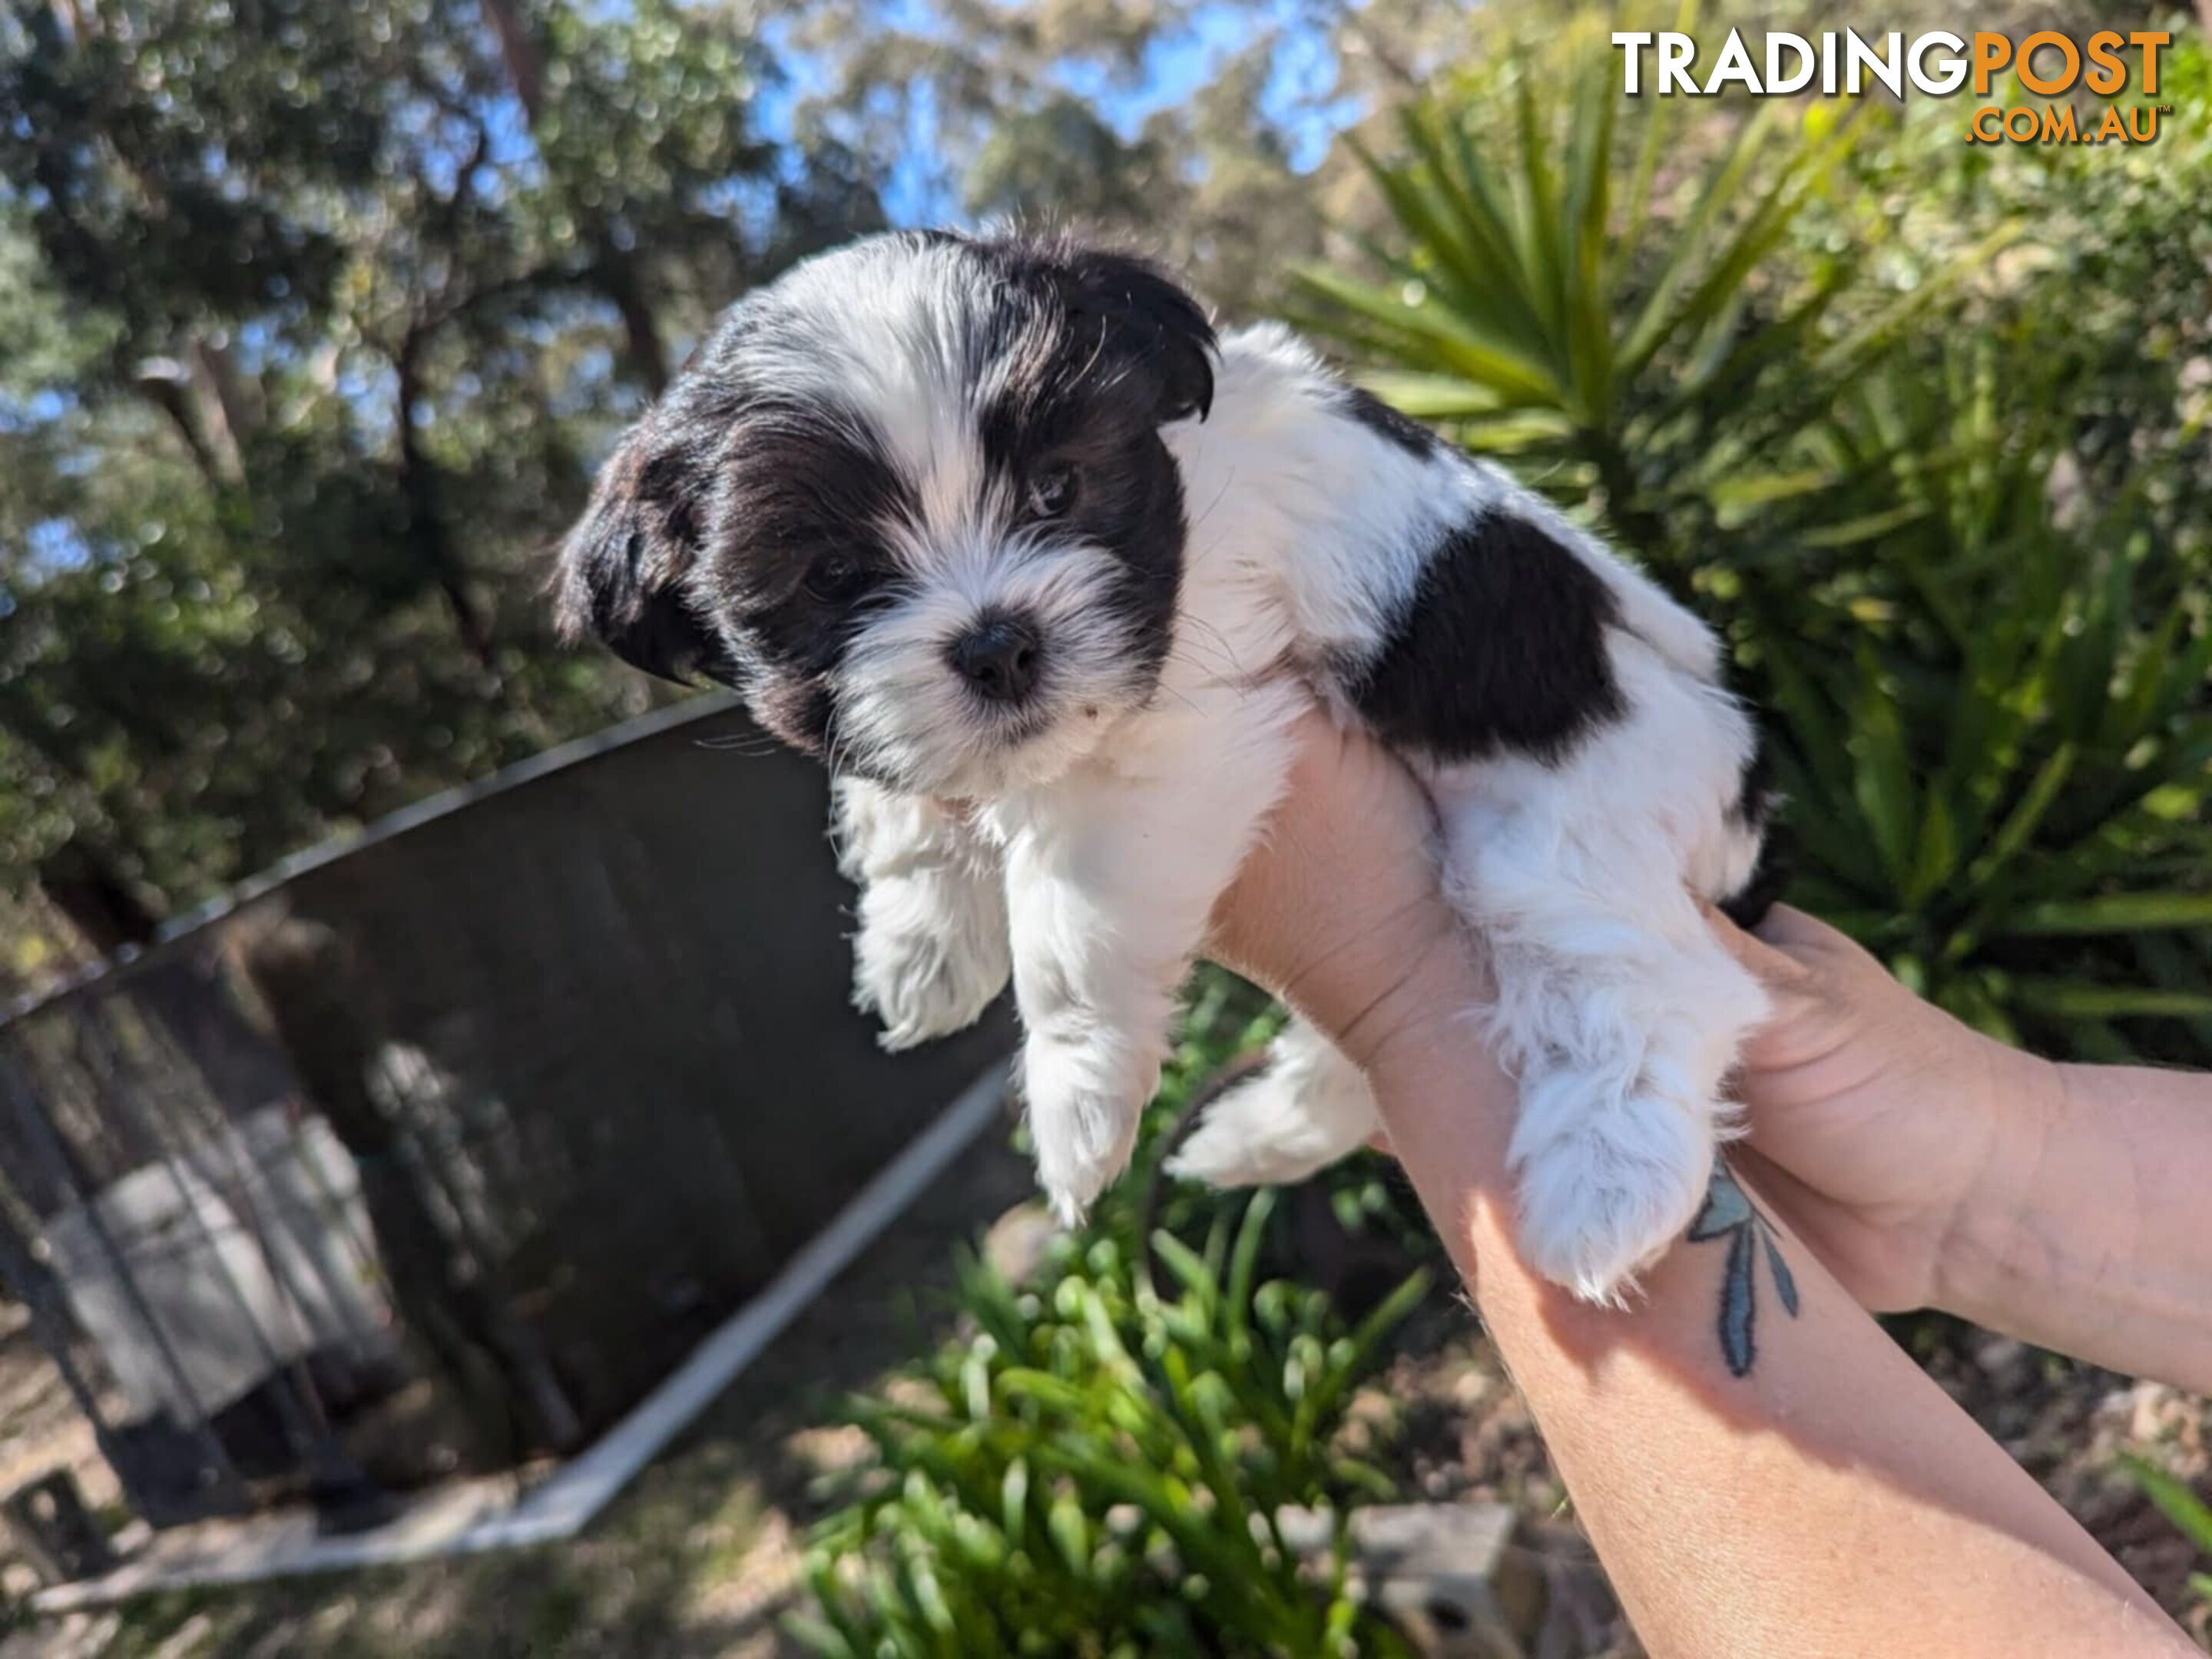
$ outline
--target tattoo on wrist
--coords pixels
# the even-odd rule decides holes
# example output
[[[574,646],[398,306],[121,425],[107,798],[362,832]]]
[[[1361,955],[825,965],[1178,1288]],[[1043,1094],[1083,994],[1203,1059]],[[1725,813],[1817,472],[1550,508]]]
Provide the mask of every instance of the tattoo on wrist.
[[[1723,1353],[1731,1375],[1740,1378],[1750,1374],[1757,1359],[1757,1264],[1763,1256],[1783,1310],[1794,1319],[1799,1312],[1799,1299],[1793,1277],[1775,1239],[1773,1225],[1753,1204],[1723,1162],[1717,1159],[1705,1202],[1686,1235],[1692,1244],[1726,1239],[1729,1249],[1719,1294],[1717,1328]]]

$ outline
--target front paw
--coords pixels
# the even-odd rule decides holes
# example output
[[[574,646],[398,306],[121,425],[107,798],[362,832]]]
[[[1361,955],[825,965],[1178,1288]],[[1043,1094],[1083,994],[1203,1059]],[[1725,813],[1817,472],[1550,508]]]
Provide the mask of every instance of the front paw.
[[[1068,1041],[1032,1031],[1024,1048],[1024,1087],[1041,1184],[1061,1221],[1071,1227],[1079,1222],[1093,1200],[1128,1164],[1143,1109],[1158,1086],[1161,1055],[1106,1032]]]
[[[854,1005],[878,1016],[884,1028],[878,1041],[885,1050],[897,1052],[964,1029],[976,1021],[1006,984],[1009,971],[1004,944],[953,927],[942,931],[896,931],[864,928],[855,942]]]

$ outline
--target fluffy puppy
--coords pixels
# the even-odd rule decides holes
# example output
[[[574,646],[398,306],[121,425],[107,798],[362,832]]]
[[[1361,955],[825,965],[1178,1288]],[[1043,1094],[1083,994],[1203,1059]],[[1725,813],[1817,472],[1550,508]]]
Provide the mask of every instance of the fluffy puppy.
[[[896,233],[811,259],[734,307],[611,459],[559,559],[564,621],[652,672],[735,686],[768,730],[829,764],[846,866],[862,884],[857,993],[901,1047],[969,1023],[1012,976],[1025,1031],[1025,1091],[1043,1186],[1072,1218],[1127,1164],[1140,1109],[1156,1088],[1176,998],[1208,919],[1285,785],[1291,721],[1316,699],[1392,746],[1425,779],[1440,812],[1447,890],[1492,957],[1499,991],[1487,1019],[1522,1093],[1515,1141],[1522,1244],[1535,1268],[1589,1298],[1608,1299],[1692,1219],[1727,1120],[1721,1081],[1765,1005],[1758,985],[1708,934],[1692,896],[1752,904],[1766,816],[1751,723],[1722,686],[1716,641],[1687,611],[1534,495],[1340,380],[1287,331],[1267,325],[1217,339],[1199,303],[1154,266],[1066,240]],[[1297,1178],[1357,1146],[1376,1124],[1365,1080],[1316,1032],[1294,1027],[1267,1067],[1220,1100],[1179,1156],[1181,1171],[1227,1183]]]

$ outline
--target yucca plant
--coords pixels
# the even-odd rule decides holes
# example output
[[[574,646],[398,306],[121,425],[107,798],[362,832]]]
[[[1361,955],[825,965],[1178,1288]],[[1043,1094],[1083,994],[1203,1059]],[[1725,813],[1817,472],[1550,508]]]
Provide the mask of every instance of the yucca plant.
[[[1925,992],[1985,1029],[2075,1055],[2200,1054],[2212,1031],[2212,848],[2200,822],[2212,737],[2206,606],[2176,545],[2174,454],[2130,472],[2125,445],[2089,447],[2083,353],[2065,349],[2067,319],[2091,298],[2029,267],[1966,292],[1960,283],[2017,228],[2002,210],[1937,253],[1884,261],[1893,212],[1846,181],[1884,176],[1869,152],[1902,139],[1876,117],[1854,125],[1822,104],[1762,103],[1708,153],[1683,152],[1675,99],[1624,100],[1604,36],[1585,15],[1553,46],[1521,48],[1453,95],[1406,116],[1401,157],[1369,162],[1391,227],[1366,258],[1382,280],[1322,270],[1303,278],[1309,318],[1378,368],[1370,384],[1407,411],[1439,420],[1578,507],[1595,507],[1618,538],[1728,623],[1747,690],[1770,711],[1802,876],[1791,896],[1844,922]],[[1893,295],[1869,279],[1875,264],[1909,266],[1909,289]]]
[[[1322,1506],[1335,1513],[1392,1492],[1385,1474],[1339,1451],[1335,1436],[1353,1386],[1375,1363],[1384,1338],[1426,1290],[1419,1273],[1354,1329],[1344,1327],[1318,1293],[1286,1281],[1255,1283],[1273,1194],[1250,1197],[1234,1226],[1224,1214],[1200,1252],[1164,1234],[1156,1241],[1176,1283],[1164,1297],[1113,1239],[1066,1240],[1046,1283],[1017,1290],[970,1259],[961,1267],[961,1302],[975,1334],[949,1345],[900,1385],[854,1409],[877,1454],[854,1501],[815,1534],[807,1569],[816,1602],[792,1628],[829,1656],[1136,1655],[1173,1652],[1395,1653],[1405,1650],[1348,1593],[1343,1544],[1328,1562],[1301,1564],[1281,1543],[1275,1517],[1285,1504]]]
[[[1831,917],[1883,954],[1902,977],[1984,1030],[2081,1057],[2201,1054],[2212,1036],[2212,835],[2203,812],[2212,783],[2212,604],[2146,523],[2142,482],[2098,501],[2069,483],[2063,388],[2045,386],[2002,340],[1973,338],[1875,380],[1840,402],[1832,430],[1856,488],[1826,507],[1735,542],[1729,554],[1748,579],[1736,595],[1735,638],[1767,710],[1802,872],[1791,896]]]
[[[1317,266],[1297,273],[1297,319],[1364,360],[1369,386],[1407,413],[1446,424],[1473,448],[1520,455],[1523,474],[1577,504],[1596,491],[1611,528],[1650,562],[1669,567],[1702,545],[1714,498],[1740,473],[1801,476],[1803,430],[1989,251],[1979,247],[1903,295],[1887,295],[1858,281],[1872,246],[1864,237],[1819,253],[1778,257],[1808,207],[1832,187],[1837,164],[1858,138],[1861,117],[1834,103],[1760,102],[1731,126],[1705,104],[1697,131],[1680,129],[1680,98],[1624,99],[1604,15],[1583,10],[1549,43],[1507,53],[1483,80],[1401,114],[1400,156],[1362,156],[1391,216],[1387,240],[1364,240],[1365,273]]]

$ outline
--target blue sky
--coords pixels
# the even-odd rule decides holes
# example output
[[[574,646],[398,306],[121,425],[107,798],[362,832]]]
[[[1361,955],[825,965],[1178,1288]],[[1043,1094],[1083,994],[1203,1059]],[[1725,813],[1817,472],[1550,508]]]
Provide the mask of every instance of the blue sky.
[[[1275,67],[1262,106],[1291,136],[1294,164],[1302,169],[1319,164],[1335,134],[1361,113],[1354,104],[1328,99],[1337,70],[1327,35],[1304,21],[1289,0],[1218,0],[1194,9],[1188,27],[1154,42],[1133,82],[1094,64],[1071,61],[1060,72],[1061,83],[1100,110],[1124,137],[1133,137],[1150,116],[1188,100],[1209,82],[1221,64],[1247,47],[1264,31],[1279,31]],[[959,204],[942,190],[929,160],[933,148],[931,114],[926,106],[908,138],[908,154],[894,159],[885,206],[896,223],[957,222]],[[803,57],[787,53],[781,61],[787,84],[756,109],[765,129],[776,137],[788,136],[791,106],[821,88],[822,71]],[[891,0],[883,13],[890,27],[926,33],[931,32],[935,12],[927,0]],[[774,46],[777,33],[773,21],[765,33]]]

